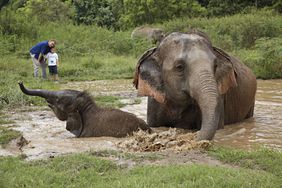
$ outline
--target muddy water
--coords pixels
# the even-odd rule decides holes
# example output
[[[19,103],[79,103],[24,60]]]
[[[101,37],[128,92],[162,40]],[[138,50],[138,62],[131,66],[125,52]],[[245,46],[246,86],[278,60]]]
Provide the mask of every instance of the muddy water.
[[[263,146],[267,147],[272,148],[282,149],[282,80],[258,80],[258,88],[256,98],[254,117],[244,122],[231,125],[226,127],[222,130],[217,131],[216,135],[215,140],[218,144],[233,147],[246,149]]]
[[[63,154],[81,152],[92,150],[117,149],[116,148],[114,143],[118,141],[116,138],[105,137],[95,138],[76,138],[70,133],[65,129],[65,122],[58,120],[54,115],[49,109],[35,109],[31,108],[29,111],[17,113],[13,113],[12,119],[15,123],[13,129],[23,132],[23,137],[27,140],[28,144],[22,147],[19,151],[15,151],[13,146],[8,146],[6,150],[0,150],[0,155],[11,155],[22,154],[26,155],[29,160],[38,159],[52,157]]]
[[[8,113],[15,123],[8,125],[14,129],[21,131],[28,144],[23,146],[20,150],[16,151],[14,146],[9,146],[5,149],[0,149],[0,155],[9,155],[24,154],[30,159],[37,159],[56,156],[57,155],[94,150],[103,150],[107,149],[116,150],[116,143],[123,141],[120,139],[107,137],[93,138],[76,138],[65,129],[65,122],[59,121],[48,108],[40,109],[31,108],[20,112],[17,110]],[[247,149],[260,146],[282,149],[282,80],[267,80],[269,81],[258,80],[258,90],[256,99],[255,114],[253,118],[243,122],[227,126],[223,129],[217,131],[215,138],[215,144]],[[120,96],[126,99],[133,99],[137,97],[136,91],[133,86],[131,80],[115,80],[113,81],[75,82],[68,83],[61,86],[61,89],[69,88],[79,90],[86,90],[94,95],[113,95]],[[142,119],[146,120],[146,115],[147,101],[145,97],[141,97],[141,104],[129,105],[125,106],[121,110],[132,112]]]
[[[248,149],[261,146],[273,148],[282,149],[282,79],[278,80],[258,80],[258,88],[256,97],[256,101],[254,117],[243,122],[230,125],[221,130],[218,130],[215,137],[215,143],[219,145],[229,146],[237,148]],[[116,95],[136,97],[136,92],[131,83],[131,80],[117,80],[109,82],[105,81],[79,83],[70,83],[68,87],[71,85],[77,89],[83,90],[85,89],[95,94],[112,94]],[[135,105],[129,105],[121,109],[134,113],[142,119],[146,120],[146,111],[147,105],[146,98],[142,98],[141,104]]]

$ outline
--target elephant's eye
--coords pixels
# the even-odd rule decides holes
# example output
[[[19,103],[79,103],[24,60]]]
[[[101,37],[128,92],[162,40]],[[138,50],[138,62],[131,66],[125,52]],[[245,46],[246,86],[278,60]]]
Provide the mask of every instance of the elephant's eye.
[[[176,71],[181,72],[183,72],[184,69],[184,65],[179,63],[175,65],[175,67]]]

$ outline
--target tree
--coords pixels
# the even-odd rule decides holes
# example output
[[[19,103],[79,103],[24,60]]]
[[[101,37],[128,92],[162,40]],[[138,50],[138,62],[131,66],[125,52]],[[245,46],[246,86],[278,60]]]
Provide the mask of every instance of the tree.
[[[233,1],[227,0],[209,0],[207,8],[210,16],[218,16],[231,15],[242,12],[244,10],[248,7],[262,8],[267,7],[272,7],[277,10],[280,11],[275,7],[279,7],[279,2],[281,2],[281,0],[251,0],[247,1],[243,0],[231,0]],[[200,0],[203,1],[205,0]]]
[[[95,24],[102,27],[112,28],[116,29],[118,26],[117,27],[117,22],[119,18],[120,13],[120,9],[122,9],[122,5],[123,1],[121,0],[76,0],[73,2],[75,9],[75,19],[76,23],[80,24],[84,24],[88,25]]]
[[[3,7],[8,4],[9,0],[1,0],[0,3],[0,11],[2,8]]]
[[[121,17],[121,21],[125,26],[130,27],[140,25],[146,23],[150,24],[152,23],[165,21],[171,19],[178,17],[192,17],[199,16],[203,15],[206,11],[197,1],[193,0],[124,0],[124,11]]]
[[[59,21],[65,21],[70,20],[73,15],[73,11],[70,3],[67,1],[64,2],[60,0],[31,0],[27,1],[24,7],[19,9],[19,11],[25,14],[30,17],[36,17],[40,22]]]

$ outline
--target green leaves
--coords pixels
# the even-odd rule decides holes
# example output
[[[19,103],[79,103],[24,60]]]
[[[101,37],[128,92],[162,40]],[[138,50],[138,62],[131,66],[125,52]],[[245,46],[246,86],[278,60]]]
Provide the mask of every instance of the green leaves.
[[[73,12],[72,8],[69,3],[66,3],[60,0],[31,0],[27,1],[24,7],[18,10],[24,13],[29,17],[37,17],[37,18],[41,23],[53,21],[53,22],[58,21],[58,22],[63,21],[67,21],[73,16]]]
[[[166,21],[174,18],[181,17],[193,17],[198,16],[205,15],[206,9],[200,6],[200,5],[197,1],[193,0],[181,0],[177,1],[173,0],[149,0],[145,1],[135,0],[124,0],[124,11],[121,17],[122,27],[133,27],[139,25],[145,24],[150,24],[158,22]]]
[[[82,23],[87,25],[91,25],[94,24],[101,27],[112,28],[116,28],[117,21],[116,14],[116,9],[115,11],[114,6],[118,6],[118,1],[115,3],[110,3],[110,1],[106,0],[76,0],[75,2],[74,0],[75,14],[76,12],[75,19],[76,23],[80,24]]]

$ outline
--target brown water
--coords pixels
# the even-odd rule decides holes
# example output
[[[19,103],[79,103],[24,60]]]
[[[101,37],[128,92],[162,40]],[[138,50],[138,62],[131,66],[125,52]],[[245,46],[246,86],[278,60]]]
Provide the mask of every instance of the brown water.
[[[216,143],[227,146],[246,149],[263,146],[270,148],[282,149],[282,79],[278,80],[258,80],[258,86],[256,98],[254,117],[243,122],[227,126],[222,130],[217,131],[215,139]]]
[[[263,146],[273,148],[282,149],[282,79],[277,80],[258,80],[258,85],[255,108],[254,117],[242,122],[230,125],[221,130],[218,130],[214,139],[216,144],[238,148],[247,149]],[[103,81],[80,83],[69,83],[75,88],[81,90],[87,90],[94,94],[107,94],[136,97],[136,92],[131,83],[131,80],[116,80],[114,81]],[[141,104],[135,105],[129,105],[121,109],[123,110],[134,113],[142,119],[146,120],[146,112],[147,104],[145,96],[142,100]]]
[[[30,159],[35,159],[51,157],[61,154],[80,152],[92,150],[103,150],[107,149],[114,150],[118,149],[115,144],[127,138],[120,139],[107,137],[93,138],[76,138],[65,129],[65,122],[59,121],[50,110],[47,106],[45,109],[41,109],[31,108],[27,111],[18,112],[18,110],[7,112],[15,123],[8,125],[14,129],[21,131],[28,144],[22,147],[21,150],[16,150],[13,145],[5,149],[0,149],[0,155],[15,155],[20,153],[25,155]],[[282,80],[258,80],[258,89],[257,93],[254,117],[243,122],[227,126],[224,129],[218,130],[215,136],[215,144],[220,145],[229,146],[235,148],[249,149],[254,147],[263,146],[271,148],[282,149]],[[75,82],[71,82],[62,86],[61,89],[69,88],[79,90],[86,90],[94,95],[117,95],[126,98],[122,100],[125,104],[130,104],[129,100],[137,98],[136,91],[132,84],[132,80],[115,80],[113,81]],[[141,104],[127,105],[121,109],[135,114],[146,121],[146,115],[147,101],[146,97],[141,97]]]

